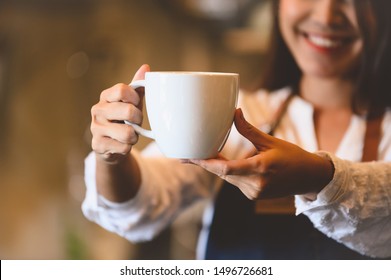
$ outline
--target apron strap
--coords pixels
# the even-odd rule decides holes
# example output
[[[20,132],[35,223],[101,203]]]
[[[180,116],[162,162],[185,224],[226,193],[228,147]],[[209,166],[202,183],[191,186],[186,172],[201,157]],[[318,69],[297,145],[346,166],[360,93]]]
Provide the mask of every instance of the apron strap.
[[[380,114],[374,117],[368,116],[366,123],[366,130],[364,138],[363,151],[362,157],[361,161],[363,162],[374,161],[378,159],[378,149],[381,137],[382,131],[382,127],[381,127],[385,111],[386,110],[382,110]]]

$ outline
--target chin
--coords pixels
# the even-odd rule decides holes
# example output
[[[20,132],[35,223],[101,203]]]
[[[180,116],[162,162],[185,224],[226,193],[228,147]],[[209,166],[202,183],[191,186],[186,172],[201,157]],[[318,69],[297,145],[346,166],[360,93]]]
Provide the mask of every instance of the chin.
[[[335,67],[325,66],[321,66],[317,65],[316,67],[303,67],[301,68],[304,75],[315,78],[322,79],[328,79],[339,78],[343,76],[344,76],[340,71],[336,71]]]

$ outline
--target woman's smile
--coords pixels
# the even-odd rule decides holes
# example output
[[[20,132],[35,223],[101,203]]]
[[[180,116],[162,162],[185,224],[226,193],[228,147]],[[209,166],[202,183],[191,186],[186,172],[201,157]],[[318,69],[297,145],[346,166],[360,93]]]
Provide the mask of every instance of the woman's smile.
[[[346,36],[334,35],[318,33],[313,32],[299,31],[299,35],[310,48],[317,52],[324,54],[328,54],[330,55],[343,52],[343,51],[350,47],[355,40],[355,37],[351,36]]]

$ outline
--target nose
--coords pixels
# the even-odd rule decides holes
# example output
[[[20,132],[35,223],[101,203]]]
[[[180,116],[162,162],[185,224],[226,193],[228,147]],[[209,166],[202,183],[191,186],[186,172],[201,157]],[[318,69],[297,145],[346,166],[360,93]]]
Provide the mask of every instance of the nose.
[[[317,0],[316,3],[315,9],[313,11],[312,17],[319,23],[323,25],[333,27],[337,27],[343,24],[344,22],[344,15],[342,11],[340,6],[341,4],[341,0]]]

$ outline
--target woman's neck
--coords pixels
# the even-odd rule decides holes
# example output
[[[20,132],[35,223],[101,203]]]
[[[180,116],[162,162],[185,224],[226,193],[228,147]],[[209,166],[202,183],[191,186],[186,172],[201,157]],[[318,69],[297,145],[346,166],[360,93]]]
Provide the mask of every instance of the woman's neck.
[[[353,83],[343,80],[321,79],[308,78],[304,77],[301,81],[299,89],[299,93],[303,99],[312,104],[314,108],[314,113],[313,117],[315,133],[317,138],[318,145],[318,149],[324,150],[332,152],[336,152],[349,126],[352,114],[351,101],[353,90]]]
[[[299,87],[299,93],[302,98],[307,101],[313,105],[315,109],[320,110],[342,110],[351,109],[351,103],[353,91],[353,85],[351,81],[338,79],[327,79],[304,76],[302,77]]]

